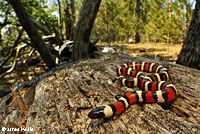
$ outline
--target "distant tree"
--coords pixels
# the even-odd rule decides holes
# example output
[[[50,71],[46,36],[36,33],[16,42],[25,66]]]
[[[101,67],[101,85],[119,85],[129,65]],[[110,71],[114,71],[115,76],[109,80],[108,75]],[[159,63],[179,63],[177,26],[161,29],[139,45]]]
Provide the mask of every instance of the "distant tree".
[[[92,38],[95,36],[99,36],[102,42],[112,42],[113,40],[117,42],[120,41],[127,42],[129,38],[133,38],[137,43],[138,41],[145,42],[157,42],[176,43],[180,43],[182,38],[186,35],[186,26],[187,20],[191,20],[192,2],[187,0],[138,0],[132,1],[134,0],[103,0],[96,19],[98,20],[95,22],[93,31]]]
[[[178,57],[177,63],[180,64],[190,67],[200,69],[200,20],[200,1],[198,0],[196,0],[196,3],[192,18],[186,38],[184,41],[184,43],[181,51]]]
[[[140,16],[141,12],[141,0],[136,0],[136,19],[138,23],[140,19],[141,14]],[[138,25],[141,25],[139,24],[137,24],[135,38],[135,43],[139,43],[140,41],[140,36],[139,29]]]
[[[74,42],[72,56],[73,60],[77,60],[88,56],[89,54],[90,46],[91,48],[89,41],[90,36],[94,21],[96,17],[101,1],[102,0],[84,0],[83,3],[82,7],[79,13],[79,16],[78,21],[75,28],[74,35],[74,39],[73,37]]]

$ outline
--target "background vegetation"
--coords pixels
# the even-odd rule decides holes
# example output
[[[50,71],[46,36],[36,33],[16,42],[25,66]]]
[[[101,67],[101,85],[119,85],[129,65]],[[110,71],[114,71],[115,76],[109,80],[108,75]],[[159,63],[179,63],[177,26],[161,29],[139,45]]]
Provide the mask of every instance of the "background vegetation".
[[[190,0],[134,0],[103,0],[100,7],[94,26],[91,38],[99,38],[103,42],[128,42],[128,39],[135,39],[136,32],[139,32],[140,40],[142,42],[158,42],[175,43],[179,43],[183,41],[187,32],[192,15],[194,1]],[[58,13],[59,15],[58,6],[58,0],[22,0],[23,4],[26,8],[29,14],[30,14],[40,23],[51,31],[53,31],[52,27],[58,29]],[[20,27],[18,20],[10,5],[5,1],[0,1],[0,19],[1,25],[7,18],[7,25],[0,27],[1,33],[0,55],[3,56],[3,55],[13,43],[15,40]],[[66,0],[60,0],[61,4],[61,20],[60,25],[64,25],[63,26],[62,32],[65,32],[65,22],[68,18],[65,17],[65,12],[63,11],[67,8]],[[77,21],[78,12],[82,4],[82,0],[75,0],[75,16]],[[139,3],[139,9],[137,4]]]
[[[157,42],[176,43],[180,43],[184,38],[188,29],[189,25],[192,15],[194,1],[182,0],[174,0],[176,1],[170,0],[104,0],[100,8],[93,32],[96,33],[94,35],[101,38],[102,41],[113,42],[127,42],[129,38],[135,39],[136,32],[139,32],[141,42]]]
[[[161,43],[163,46],[167,44],[175,44],[182,43],[188,30],[195,4],[195,0],[102,0],[92,31],[90,39],[99,39],[99,43],[123,44],[130,43],[130,38],[133,43],[145,43],[144,47],[147,48],[154,43]],[[57,33],[63,41],[66,40],[72,40],[74,27],[78,19],[78,15],[82,5],[83,0],[20,0],[28,13],[40,24],[53,33]],[[21,25],[11,5],[6,1],[0,1],[0,67],[2,70],[2,62],[9,53],[11,49],[15,44],[19,47],[25,44],[28,38],[26,32],[23,32]],[[10,66],[14,60],[20,61],[25,64],[23,60],[30,56],[29,53],[34,49],[27,45],[22,52],[21,50],[19,56],[15,60],[15,50],[13,55],[5,65]],[[29,70],[37,69],[35,72],[44,72],[40,69],[32,67]],[[17,44],[16,40],[19,36],[21,30],[22,35],[20,40]],[[46,36],[43,30],[39,31],[42,36]],[[26,79],[30,74],[22,72],[26,74]],[[174,54],[178,55],[178,50]],[[128,45],[125,49],[129,49]],[[167,49],[169,53],[169,45]],[[36,52],[34,56],[38,56]],[[18,76],[20,77],[18,69]]]

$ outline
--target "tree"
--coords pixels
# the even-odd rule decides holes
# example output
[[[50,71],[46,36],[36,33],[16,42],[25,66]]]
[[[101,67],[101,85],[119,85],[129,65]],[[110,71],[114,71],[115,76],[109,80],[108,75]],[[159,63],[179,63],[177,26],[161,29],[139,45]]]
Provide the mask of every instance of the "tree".
[[[90,36],[94,21],[96,17],[101,1],[102,0],[84,0],[83,3],[82,7],[79,14],[79,18],[75,28],[73,40],[74,40],[73,50],[72,54],[72,58],[73,60],[77,60],[88,56],[89,54],[90,45],[89,40]]]
[[[33,44],[33,47],[38,50],[39,54],[40,52],[41,57],[48,67],[50,69],[51,69],[56,66],[56,65],[54,61],[48,48],[46,47],[44,42],[40,34],[37,30],[37,28],[31,19],[33,18],[27,13],[20,0],[14,0],[16,1],[11,0],[9,1],[18,17],[19,20],[24,29],[27,33]]]
[[[189,21],[191,17],[192,5],[192,1],[184,0],[175,0],[177,1],[171,0],[137,0],[133,1],[133,0],[107,0],[103,1],[98,13],[94,27],[92,37],[98,36],[102,42],[110,42],[114,39],[115,42],[127,42],[129,38],[135,38],[135,42],[159,42],[176,43],[180,43],[186,32],[186,24],[188,19]]]
[[[73,40],[74,26],[76,18],[75,11],[75,5],[74,0],[65,0],[66,2],[66,7],[64,11],[65,13],[65,23],[66,35],[66,39],[69,40]]]
[[[61,4],[60,0],[57,0],[58,4],[58,9],[59,13],[58,18],[58,26],[60,33],[60,34],[62,38],[62,41],[64,39],[62,31],[63,27],[62,22],[62,17],[61,8]]]
[[[0,43],[3,41],[2,38],[1,30],[7,25],[11,23],[11,22],[8,21],[8,15],[10,11],[9,7],[4,10],[6,10],[4,14],[5,17],[2,23],[0,23]],[[3,3],[2,4],[3,6]],[[2,6],[2,8],[3,8],[3,7]]]
[[[194,68],[200,69],[200,35],[200,1],[198,0],[196,0],[196,3],[192,18],[186,38],[184,41],[184,43],[181,51],[178,57],[177,63],[180,64]]]
[[[136,2],[136,18],[138,23],[140,19],[140,14],[141,8],[140,10],[141,6],[140,8],[141,4],[141,2],[142,1],[138,0]],[[139,43],[140,41],[140,35],[138,25],[137,27],[135,37],[135,43]],[[136,24],[139,25],[141,24]]]

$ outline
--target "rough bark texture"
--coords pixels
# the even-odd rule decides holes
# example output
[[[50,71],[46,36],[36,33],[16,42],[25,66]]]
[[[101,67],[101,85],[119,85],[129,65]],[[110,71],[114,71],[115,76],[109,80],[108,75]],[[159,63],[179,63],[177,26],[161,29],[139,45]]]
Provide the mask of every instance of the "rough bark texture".
[[[56,71],[52,71],[42,76],[49,76],[40,81],[36,86],[33,84],[30,89],[27,85],[24,89],[28,88],[25,98],[29,107],[27,118],[26,128],[30,127],[34,128],[34,133],[59,133],[94,134],[100,133],[105,134],[142,134],[146,133],[165,134],[178,134],[182,133],[191,134],[198,134],[200,131],[200,83],[199,84],[200,71],[189,68],[179,65],[167,63],[162,63],[139,57],[135,58],[122,54],[115,54],[111,55],[102,55],[96,59],[90,59],[68,64],[61,67],[62,69]],[[178,90],[177,99],[169,105],[149,104],[135,104],[131,106],[122,114],[113,118],[115,119],[93,120],[89,119],[87,115],[92,109],[103,104],[108,104],[114,102],[127,91],[138,90],[137,88],[129,89],[124,87],[120,87],[115,70],[116,66],[129,61],[139,61],[137,60],[155,62],[163,65],[168,68],[170,75],[170,81],[174,83]],[[23,117],[19,113],[18,106],[14,103],[9,103],[9,97],[6,101],[1,101],[0,108],[0,126],[11,127],[10,125],[22,123]]]
[[[193,13],[193,15],[189,28],[186,38],[184,42],[183,47],[180,53],[178,58],[177,63],[180,64],[194,68],[200,69],[200,1],[198,0],[196,2],[196,4],[195,9]]]
[[[141,6],[140,8],[141,4],[141,2],[142,1],[138,0],[136,2],[136,16],[137,22],[140,22],[140,12],[141,8],[140,10]],[[136,28],[135,39],[135,43],[139,43],[140,41],[140,34],[138,29],[140,28]],[[138,25],[140,25],[139,23]]]
[[[93,25],[94,21],[100,5],[101,1],[102,0],[84,0],[83,3],[81,10],[80,9],[79,19],[76,25],[76,26],[73,39],[74,40],[73,51],[72,56],[73,60],[76,60],[87,57],[89,54],[89,46],[90,48],[89,41],[90,35]]]
[[[41,36],[39,32],[38,32],[36,27],[34,23],[30,20],[31,18],[27,13],[25,9],[22,5],[20,0],[9,0],[9,1],[18,17],[20,22],[24,29],[27,33],[32,42],[35,46],[35,47],[38,51],[40,53],[41,57],[44,61],[48,67],[50,69],[51,69],[56,66],[56,65],[53,59],[49,50],[45,45],[44,41],[43,41]]]
[[[58,4],[58,13],[59,11],[58,20],[58,26],[59,30],[62,40],[64,40],[64,37],[62,32],[63,28],[62,19],[61,4],[60,0],[57,0]]]
[[[65,18],[66,16],[65,20],[66,34],[66,39],[69,40],[73,40],[74,26],[76,18],[75,15],[75,7],[74,0],[66,0],[66,5],[67,5],[64,11],[65,11]]]

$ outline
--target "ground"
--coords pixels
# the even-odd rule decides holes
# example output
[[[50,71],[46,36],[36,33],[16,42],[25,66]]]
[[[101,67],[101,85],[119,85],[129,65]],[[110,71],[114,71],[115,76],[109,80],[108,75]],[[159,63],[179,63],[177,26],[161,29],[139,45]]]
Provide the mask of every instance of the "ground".
[[[124,48],[123,50],[128,53],[133,55],[134,54],[138,54],[136,55],[141,56],[154,59],[155,58],[159,55],[162,59],[160,60],[167,61],[171,61],[173,62],[177,60],[177,57],[182,47],[182,45],[180,44],[170,44],[154,43],[140,43],[138,44],[123,44]]]
[[[174,44],[154,43],[146,43],[132,44],[128,44],[116,43],[111,45],[114,49],[117,45],[121,45],[123,46],[122,51],[126,52],[133,56],[133,57],[140,56],[148,58],[155,59],[159,57],[160,55],[160,60],[165,61],[172,61],[172,62],[176,61],[178,55],[181,49],[182,45],[180,44]],[[0,79],[0,89],[1,89],[12,86],[13,84],[17,82],[20,83],[26,80],[29,80],[45,72],[45,69],[43,61],[36,66],[30,67],[30,68],[26,66],[26,64],[20,67],[17,67],[15,71],[7,75],[2,79]],[[103,43],[100,43],[96,45],[101,48],[103,47]]]
[[[16,102],[16,97],[12,98],[6,97],[1,101],[0,106],[3,109],[0,109],[0,126],[13,127],[18,127],[24,124],[28,127],[34,128],[35,133],[57,133],[64,132],[68,134],[73,133],[77,134],[82,133],[98,134],[96,133],[109,134],[133,133],[137,134],[144,133],[148,134],[153,133],[159,134],[164,133],[175,134],[179,134],[183,133],[188,134],[197,134],[200,130],[200,106],[199,101],[200,95],[198,78],[200,77],[200,72],[197,70],[174,64],[146,58],[138,57],[132,57],[126,54],[118,53],[113,54],[105,54],[93,59],[85,59],[75,62],[63,65],[56,69],[44,74],[36,80],[40,82],[39,83],[26,86],[27,93],[24,97],[28,106],[28,113],[27,111],[20,113],[19,107]],[[122,114],[114,118],[97,120],[92,120],[87,117],[88,113],[94,108],[101,105],[116,102],[116,100],[126,92],[133,90],[139,90],[136,88],[128,88],[120,86],[115,70],[116,66],[127,62],[129,61],[138,61],[155,62],[168,68],[171,82],[175,85],[178,91],[176,100],[169,104],[164,105],[156,104],[135,104],[131,106]]]

